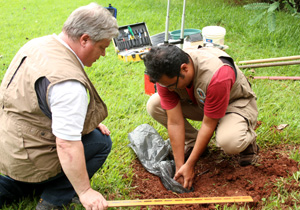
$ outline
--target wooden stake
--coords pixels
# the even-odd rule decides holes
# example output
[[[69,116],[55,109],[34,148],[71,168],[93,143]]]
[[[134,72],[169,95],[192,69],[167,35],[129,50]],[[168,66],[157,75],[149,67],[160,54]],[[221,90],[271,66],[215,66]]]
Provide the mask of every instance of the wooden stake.
[[[300,77],[296,77],[292,76],[288,77],[289,76],[255,76],[251,78],[256,79],[262,79],[277,80],[300,80]]]
[[[278,61],[293,60],[300,59],[300,55],[295,56],[281,57],[276,58],[260,59],[255,60],[241,61],[237,63],[239,64],[245,64],[256,63],[260,63],[269,62]]]
[[[220,203],[226,203],[247,202],[253,202],[253,201],[252,197],[248,196],[237,196],[233,197],[212,197],[192,198],[184,198],[156,199],[135,200],[125,200],[107,201],[108,203],[108,207],[115,207],[142,206],[161,205],[192,204],[199,204]]]
[[[256,68],[263,67],[278,66],[289,65],[293,65],[300,64],[300,61],[289,61],[287,62],[281,62],[273,63],[257,64],[243,65],[237,66],[241,69],[242,68]]]

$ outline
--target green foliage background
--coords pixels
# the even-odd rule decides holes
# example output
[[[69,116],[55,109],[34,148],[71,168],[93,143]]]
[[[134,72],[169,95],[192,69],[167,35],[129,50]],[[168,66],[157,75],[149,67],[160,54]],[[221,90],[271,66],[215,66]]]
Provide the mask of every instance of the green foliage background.
[[[149,117],[145,108],[149,96],[144,93],[144,67],[143,62],[124,62],[118,59],[115,53],[113,45],[108,48],[106,57],[102,57],[92,67],[85,69],[108,107],[109,116],[104,122],[111,131],[111,137],[113,141],[113,149],[105,165],[93,178],[91,183],[93,188],[100,191],[107,199],[134,199],[129,196],[132,173],[130,165],[135,156],[128,146],[128,134],[141,124],[147,123],[151,125],[161,134],[164,139],[168,137],[165,129]],[[240,5],[234,6],[222,0],[209,1],[205,0],[187,0],[185,20],[185,28],[194,28],[201,29],[206,26],[213,25],[219,25],[226,28],[225,44],[229,46],[227,52],[237,61],[300,55],[300,34],[299,19],[278,11],[277,28],[273,33],[269,33],[266,20],[262,20],[251,26],[247,23],[258,15],[254,11],[246,10]],[[59,34],[64,22],[71,12],[78,7],[90,3],[90,1],[82,0],[73,1],[69,0],[60,1],[56,0],[16,0],[10,1],[0,0],[0,81],[1,81],[10,62],[19,48],[29,40],[37,37],[55,33]],[[250,79],[252,86],[258,97],[259,116],[258,120],[262,122],[261,126],[257,129],[258,141],[262,148],[271,148],[275,145],[284,143],[288,144],[299,145],[299,124],[300,114],[299,109],[300,99],[299,81],[282,81],[256,80]],[[121,1],[115,0],[99,0],[95,1],[104,7],[110,4],[118,9],[117,19],[120,26],[142,22],[145,22],[151,36],[165,31],[167,0],[139,0],[133,1],[125,0]],[[299,66],[293,66],[271,67],[255,69],[255,71],[243,70],[247,76],[299,76]],[[180,29],[183,1],[179,0],[172,0],[170,10],[170,31]],[[38,198],[32,202],[29,198],[3,209],[33,209]],[[289,124],[289,126],[281,132],[276,132],[273,127],[281,124]],[[273,205],[271,201],[266,201],[266,206]]]

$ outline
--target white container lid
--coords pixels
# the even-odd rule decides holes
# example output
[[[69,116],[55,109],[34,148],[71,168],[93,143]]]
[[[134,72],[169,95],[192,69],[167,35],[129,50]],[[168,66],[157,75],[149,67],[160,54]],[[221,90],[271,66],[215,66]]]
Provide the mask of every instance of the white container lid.
[[[218,26],[207,26],[202,29],[202,34],[205,35],[213,35],[220,36],[218,35],[225,36],[226,33],[226,29],[222,27]]]

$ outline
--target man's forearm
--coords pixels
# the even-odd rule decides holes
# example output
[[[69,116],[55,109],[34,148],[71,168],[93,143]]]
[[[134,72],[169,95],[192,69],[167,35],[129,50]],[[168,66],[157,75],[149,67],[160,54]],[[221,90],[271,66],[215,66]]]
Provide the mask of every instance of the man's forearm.
[[[173,153],[176,167],[176,172],[184,163],[184,157],[185,137],[185,131],[184,118],[182,112],[181,105],[179,102],[173,109],[165,111],[167,112],[168,120],[167,124],[168,128],[168,132],[170,139]]]
[[[214,132],[218,122],[218,119],[215,119],[209,118],[205,116],[201,127],[198,133],[196,141],[192,152],[188,160],[187,159],[187,164],[191,166],[192,167],[194,167],[201,155],[205,150]]]
[[[88,174],[87,172],[83,145],[81,141],[69,141],[56,138],[57,146],[57,151],[60,162],[63,170],[66,175],[74,188],[77,194],[79,195],[85,192],[90,188],[90,184]]]
[[[192,167],[194,167],[199,159],[201,155],[205,150],[210,140],[211,136],[206,133],[203,133],[200,131],[199,130],[195,145],[194,146],[193,150],[186,163]]]
[[[177,125],[168,125],[168,131],[171,143],[172,149],[176,167],[176,169],[179,169],[184,163],[184,156],[185,138],[185,133],[184,124],[183,126]]]

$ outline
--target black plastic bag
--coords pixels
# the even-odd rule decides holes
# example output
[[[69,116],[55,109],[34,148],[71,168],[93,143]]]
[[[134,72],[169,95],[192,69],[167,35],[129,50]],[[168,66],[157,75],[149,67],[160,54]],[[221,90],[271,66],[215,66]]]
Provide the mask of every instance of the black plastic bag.
[[[155,175],[160,177],[161,181],[167,190],[170,190],[177,193],[184,193],[193,191],[185,188],[179,183],[173,179],[175,172],[175,165],[174,160],[168,160],[167,157],[171,149],[170,140],[163,140],[156,130],[151,126],[147,124],[143,124],[138,126],[135,130],[128,134],[128,137],[131,143],[127,146],[130,146],[136,154],[139,160],[145,169],[149,172]]]

